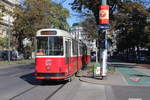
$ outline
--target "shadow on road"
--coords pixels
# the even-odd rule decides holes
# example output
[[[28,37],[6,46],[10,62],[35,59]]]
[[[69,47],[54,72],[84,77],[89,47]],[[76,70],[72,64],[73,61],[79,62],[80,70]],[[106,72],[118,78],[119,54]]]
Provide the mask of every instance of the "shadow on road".
[[[24,75],[20,77],[21,79],[32,85],[41,85],[41,84],[40,80],[35,79],[34,77],[34,73],[30,73],[25,75]]]
[[[69,81],[63,80],[58,80],[60,81],[56,80],[41,80],[35,79],[34,74],[35,73],[30,73],[25,75],[24,75],[20,77],[21,79],[32,85],[39,85],[43,86],[52,85],[56,85],[65,84]]]

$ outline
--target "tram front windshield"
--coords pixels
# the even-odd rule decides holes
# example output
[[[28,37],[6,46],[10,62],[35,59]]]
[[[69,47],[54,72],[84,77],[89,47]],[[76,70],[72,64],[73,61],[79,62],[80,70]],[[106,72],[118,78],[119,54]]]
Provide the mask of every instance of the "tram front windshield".
[[[37,37],[37,51],[36,55],[39,56],[62,56],[63,54],[63,37],[59,36],[50,36],[48,37]]]

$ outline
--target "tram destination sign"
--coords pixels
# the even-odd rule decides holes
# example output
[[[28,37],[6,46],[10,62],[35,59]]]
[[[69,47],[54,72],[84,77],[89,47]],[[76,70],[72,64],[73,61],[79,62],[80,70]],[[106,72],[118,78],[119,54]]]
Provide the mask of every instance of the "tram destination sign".
[[[56,35],[58,33],[55,31],[41,31],[41,35]]]

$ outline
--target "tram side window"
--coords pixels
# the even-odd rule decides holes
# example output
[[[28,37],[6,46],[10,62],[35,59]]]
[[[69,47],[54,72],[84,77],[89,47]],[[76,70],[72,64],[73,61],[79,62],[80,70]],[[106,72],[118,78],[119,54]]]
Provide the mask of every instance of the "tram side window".
[[[86,55],[87,53],[86,54],[87,50],[85,46],[83,48],[83,55]]]
[[[73,40],[72,43],[72,47],[73,55],[75,55],[75,50],[74,47],[75,49],[75,44]]]
[[[69,46],[67,41],[65,41],[65,52],[66,56],[65,54],[66,58],[66,61],[65,61],[67,65],[69,61],[69,47],[68,49]]]
[[[79,53],[81,56],[83,51],[82,50],[82,44],[79,44]]]
[[[75,45],[75,54],[78,55],[78,42],[76,40]]]
[[[80,48],[80,55],[83,55],[83,49],[81,45]]]
[[[73,40],[72,43],[72,45],[73,55],[77,55],[77,50],[78,52],[77,47],[77,42]]]

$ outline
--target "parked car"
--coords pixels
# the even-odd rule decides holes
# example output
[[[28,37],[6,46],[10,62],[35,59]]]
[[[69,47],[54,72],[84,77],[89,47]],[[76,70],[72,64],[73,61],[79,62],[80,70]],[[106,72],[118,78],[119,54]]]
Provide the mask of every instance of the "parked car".
[[[24,58],[24,57],[23,53],[21,53],[19,52],[17,59],[18,60],[23,60]]]
[[[142,56],[140,56],[139,59],[139,61],[144,62],[146,61],[146,57]]]
[[[136,56],[129,56],[128,61],[131,62],[136,62],[137,60]]]
[[[24,59],[23,54],[18,52],[17,50],[17,55],[12,49],[10,52],[10,60],[15,61],[16,60],[20,60]],[[3,60],[8,60],[8,56],[9,52],[8,50],[3,50],[5,51],[0,51],[0,58],[1,62]]]
[[[4,60],[3,59],[2,56],[3,55],[3,51],[0,51],[0,61]]]
[[[147,56],[146,59],[145,63],[146,61],[146,63],[150,63],[150,56]]]
[[[8,57],[9,51],[7,50],[3,51],[2,52],[2,56],[1,54],[2,60],[8,60]],[[10,51],[10,60],[12,56],[12,51]]]
[[[149,60],[150,57],[146,55],[142,55],[138,56],[138,61],[144,63],[145,63],[149,62],[150,58]]]

